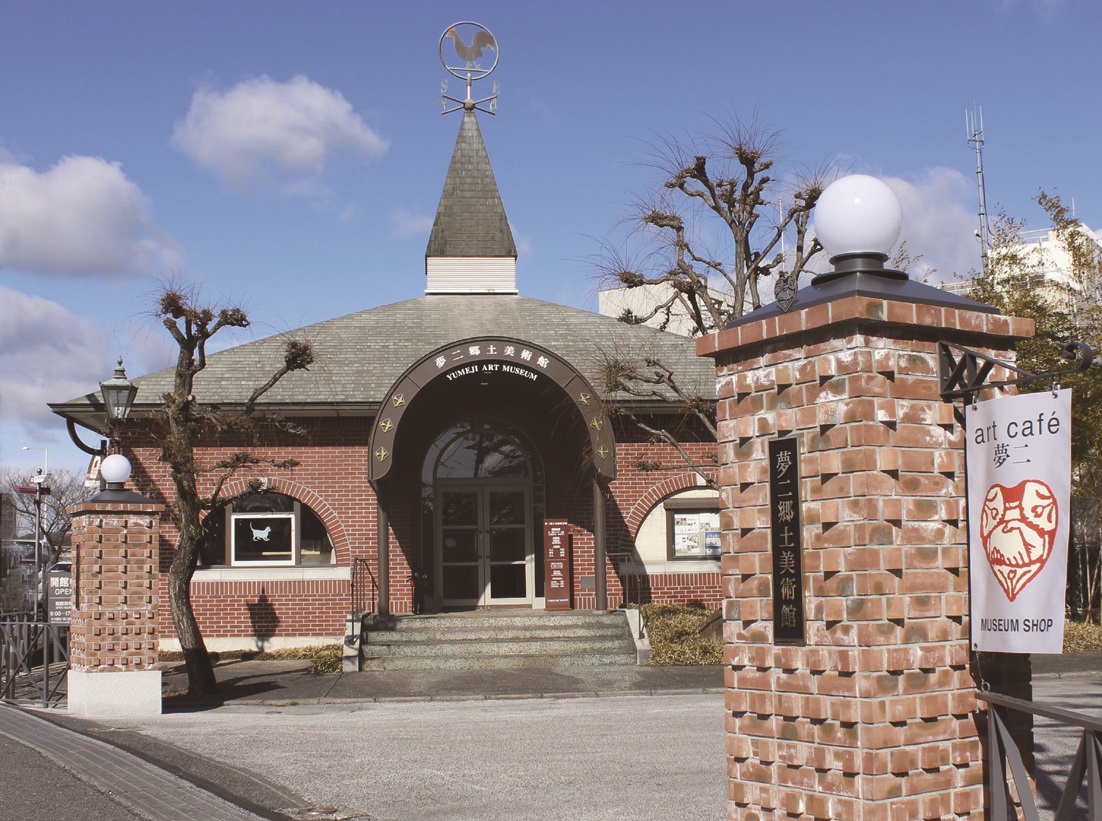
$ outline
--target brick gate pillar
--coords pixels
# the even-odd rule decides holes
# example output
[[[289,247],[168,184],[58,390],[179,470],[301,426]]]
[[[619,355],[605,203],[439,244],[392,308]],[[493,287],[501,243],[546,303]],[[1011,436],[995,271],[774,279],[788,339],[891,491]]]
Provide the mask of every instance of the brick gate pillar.
[[[71,714],[93,716],[161,714],[161,696],[157,624],[159,569],[159,525],[164,506],[121,487],[106,490],[85,503],[68,509],[72,517],[73,566],[72,571],[73,601],[70,632],[70,670],[68,674],[68,707]]]
[[[735,819],[845,819],[856,820],[983,818],[982,755],[969,647],[967,530],[965,516],[964,434],[951,405],[939,399],[937,341],[947,340],[1011,361],[1013,340],[1032,335],[1032,321],[999,316],[986,307],[902,278],[889,282],[856,274],[803,290],[790,313],[772,306],[752,313],[720,332],[698,340],[698,353],[716,359],[723,505],[726,701],[729,818]],[[798,459],[805,618],[803,640],[785,646],[774,641],[774,595],[768,441],[794,437]]]

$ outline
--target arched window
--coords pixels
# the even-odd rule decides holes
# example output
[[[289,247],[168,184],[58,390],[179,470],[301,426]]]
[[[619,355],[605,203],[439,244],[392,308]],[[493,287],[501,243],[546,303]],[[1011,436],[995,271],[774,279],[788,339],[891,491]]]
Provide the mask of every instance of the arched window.
[[[639,526],[634,542],[637,557],[653,572],[700,572],[703,562],[717,563],[720,556],[720,500],[715,491],[697,487],[678,492],[664,499],[650,510]]]
[[[426,469],[432,467],[432,474],[423,478],[430,483],[434,479],[531,479],[533,472],[528,448],[514,431],[506,431],[488,425],[465,423],[451,428],[436,440],[426,462]]]
[[[525,434],[512,424],[496,420],[464,420],[450,426],[439,434],[428,448],[422,467],[422,485],[431,489],[437,480],[462,479],[475,480],[498,479],[523,481],[528,480],[541,487],[543,482],[543,469],[536,450]]]
[[[289,496],[275,492],[261,491],[241,496],[213,510],[206,519],[207,537],[201,550],[201,560],[204,565],[260,566],[308,566],[331,565],[335,562],[332,540],[317,514],[308,506]]]

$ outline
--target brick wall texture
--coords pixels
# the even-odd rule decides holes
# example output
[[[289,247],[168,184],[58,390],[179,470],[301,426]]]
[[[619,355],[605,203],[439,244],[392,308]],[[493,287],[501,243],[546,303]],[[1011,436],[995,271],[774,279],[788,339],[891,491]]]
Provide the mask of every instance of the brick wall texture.
[[[367,480],[369,417],[295,419],[303,432],[296,436],[274,427],[255,431],[248,437],[206,439],[198,452],[201,492],[209,493],[219,475],[214,465],[244,448],[263,461],[297,460],[298,466],[284,471],[266,467],[243,471],[223,487],[223,500],[247,492],[249,479],[264,479],[268,489],[289,495],[312,508],[325,525],[333,541],[337,567],[347,568],[357,559],[365,560],[377,577],[376,494]],[[622,603],[625,586],[634,602],[698,602],[718,608],[722,600],[718,566],[713,573],[635,573],[634,535],[647,512],[673,493],[700,485],[698,478],[672,446],[651,444],[630,422],[616,423],[618,477],[606,489],[606,569],[610,607]],[[200,629],[206,638],[240,638],[247,641],[304,637],[338,637],[343,634],[350,605],[350,581],[305,578],[282,581],[193,581],[191,593]],[[588,473],[581,461],[585,443],[561,425],[534,423],[519,413],[511,422],[528,430],[543,461],[546,517],[570,520],[574,551],[574,608],[595,607],[592,490]],[[393,613],[409,613],[413,609],[411,574],[414,568],[432,568],[432,549],[426,545],[420,504],[422,449],[393,469],[387,505],[390,531],[390,605]],[[168,605],[167,575],[178,533],[172,518],[173,486],[168,466],[160,461],[153,428],[138,420],[128,424],[122,446],[135,467],[131,483],[136,490],[168,506],[161,524],[158,555],[161,574],[159,629],[163,638],[175,638]],[[688,427],[682,447],[699,462],[714,464],[716,446]],[[464,408],[464,413],[510,418],[499,405]],[[541,561],[542,534],[534,533],[537,561]],[[425,421],[425,429],[440,428],[441,419]]]
[[[1033,335],[1030,320],[859,296],[850,297],[732,328],[698,341],[698,353],[717,359],[725,612],[726,705],[729,818],[734,819],[846,819],[876,821],[983,817],[982,755],[969,651],[967,531],[965,521],[964,434],[951,405],[939,399],[937,341],[942,338],[1011,361],[1013,339]],[[796,436],[799,455],[806,631],[804,646],[774,645],[767,441],[778,436]]]
[[[159,543],[159,522],[163,506],[155,504],[103,503],[90,502],[70,509],[73,516],[73,604],[70,633],[70,661],[72,669],[87,672],[155,670],[158,663],[158,607],[160,602],[158,561]]]

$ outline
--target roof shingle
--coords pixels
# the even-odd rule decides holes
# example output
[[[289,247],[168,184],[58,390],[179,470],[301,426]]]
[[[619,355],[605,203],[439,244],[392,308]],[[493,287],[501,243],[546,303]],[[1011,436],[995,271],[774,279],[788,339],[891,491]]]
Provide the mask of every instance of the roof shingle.
[[[260,405],[283,407],[315,406],[320,414],[330,407],[371,414],[401,375],[424,356],[446,345],[476,337],[510,337],[545,348],[575,367],[599,392],[604,358],[612,356],[640,362],[651,356],[671,367],[683,389],[704,396],[714,396],[715,374],[711,361],[695,356],[694,340],[641,326],[629,326],[615,319],[579,309],[513,295],[442,295],[421,297],[339,317],[208,355],[207,367],[196,379],[196,395],[204,402],[226,405],[242,404],[251,390],[265,381],[282,361],[282,343],[286,335],[310,341],[315,346],[316,362],[309,370],[289,373],[266,395]],[[159,397],[172,388],[173,369],[165,369],[134,379],[139,388],[135,408],[158,403]],[[57,413],[85,415],[99,398],[93,394],[52,406]],[[607,399],[628,399],[614,394]]]

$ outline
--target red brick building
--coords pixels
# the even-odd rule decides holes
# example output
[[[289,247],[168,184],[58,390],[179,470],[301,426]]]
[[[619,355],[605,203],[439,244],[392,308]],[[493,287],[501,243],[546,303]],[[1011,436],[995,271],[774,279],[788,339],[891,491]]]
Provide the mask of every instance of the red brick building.
[[[318,360],[309,370],[290,373],[261,401],[264,409],[296,422],[300,434],[272,427],[243,439],[224,436],[204,442],[198,457],[205,467],[245,447],[262,458],[299,461],[294,469],[240,472],[223,488],[223,504],[208,515],[210,535],[192,585],[193,606],[212,650],[263,642],[277,647],[343,635],[354,582],[375,612],[411,612],[418,579],[427,610],[501,606],[542,608],[550,601],[578,609],[607,609],[626,601],[696,601],[719,607],[719,497],[672,446],[653,444],[623,410],[678,433],[684,451],[700,462],[714,463],[715,443],[665,396],[647,399],[601,392],[602,371],[610,357],[658,358],[673,369],[684,388],[706,397],[715,395],[712,363],[696,357],[691,340],[592,313],[522,297],[516,290],[516,249],[475,115],[468,110],[462,122],[426,254],[426,290],[422,297],[355,313],[290,332],[313,343]],[[167,466],[159,461],[151,416],[173,377],[167,369],[135,379],[140,391],[119,443],[134,465],[134,489],[171,508],[173,488]],[[265,381],[280,361],[283,337],[271,337],[211,355],[196,384],[202,400],[228,409],[241,404],[253,388]],[[98,395],[51,406],[61,416],[98,432],[106,428]],[[573,552],[566,568],[549,569],[544,543],[544,521],[562,522]],[[160,565],[167,570],[177,535],[168,514],[161,529]],[[173,636],[166,595],[160,597],[162,636]]]

